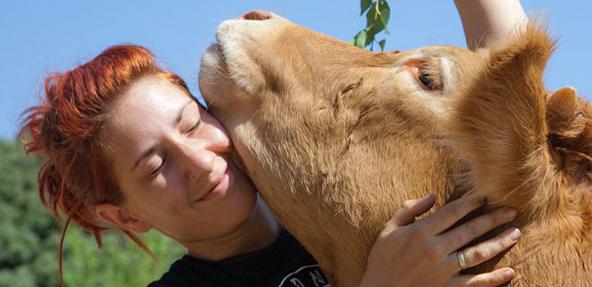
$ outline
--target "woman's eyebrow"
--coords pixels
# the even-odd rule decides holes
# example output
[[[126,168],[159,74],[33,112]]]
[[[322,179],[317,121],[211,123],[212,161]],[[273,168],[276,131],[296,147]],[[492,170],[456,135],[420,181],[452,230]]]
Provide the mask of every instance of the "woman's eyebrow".
[[[141,154],[139,158],[135,161],[130,170],[130,173],[134,171],[141,162],[146,158],[155,152],[160,144],[161,143],[155,143],[152,145]],[[173,126],[177,126],[183,117],[184,110],[194,102],[193,100],[190,100],[182,106],[179,110],[175,119],[173,123]]]

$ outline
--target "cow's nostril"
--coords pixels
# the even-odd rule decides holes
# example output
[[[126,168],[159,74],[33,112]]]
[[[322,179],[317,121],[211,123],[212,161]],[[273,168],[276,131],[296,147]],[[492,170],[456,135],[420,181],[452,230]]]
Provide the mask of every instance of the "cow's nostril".
[[[249,20],[266,20],[271,18],[272,17],[271,13],[264,11],[259,10],[255,10],[246,13],[239,17],[240,19]]]

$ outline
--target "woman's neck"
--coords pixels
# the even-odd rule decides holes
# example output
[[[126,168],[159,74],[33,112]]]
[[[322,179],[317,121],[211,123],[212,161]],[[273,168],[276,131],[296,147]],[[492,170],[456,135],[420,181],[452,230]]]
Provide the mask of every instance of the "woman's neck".
[[[234,256],[262,249],[272,244],[277,238],[280,231],[280,227],[265,202],[258,196],[256,205],[252,213],[246,221],[237,229],[227,236],[210,242],[202,242],[195,244],[183,244],[188,250],[188,254],[193,257],[211,261],[217,261]]]

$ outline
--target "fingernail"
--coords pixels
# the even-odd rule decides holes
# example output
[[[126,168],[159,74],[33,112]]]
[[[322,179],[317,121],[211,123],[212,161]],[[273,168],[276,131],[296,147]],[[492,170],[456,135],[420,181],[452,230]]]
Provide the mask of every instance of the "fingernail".
[[[514,274],[514,271],[511,269],[506,269],[505,271],[504,269],[503,276],[505,280],[509,280],[513,278]]]
[[[511,240],[516,241],[520,238],[521,234],[520,230],[517,228],[515,228],[510,234],[510,236],[509,234]]]
[[[516,210],[511,208],[507,208],[504,213],[506,219],[511,220],[515,218],[517,214],[517,212]]]

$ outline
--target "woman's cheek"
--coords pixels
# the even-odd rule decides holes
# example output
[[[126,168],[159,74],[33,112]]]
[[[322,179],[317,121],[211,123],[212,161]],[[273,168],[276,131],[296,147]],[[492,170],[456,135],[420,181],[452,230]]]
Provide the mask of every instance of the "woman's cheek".
[[[162,176],[156,184],[157,185],[157,189],[163,193],[163,196],[174,196],[179,190],[183,190],[187,188],[187,184],[184,179],[187,177],[173,164],[168,163],[170,164],[168,168],[164,170]]]

